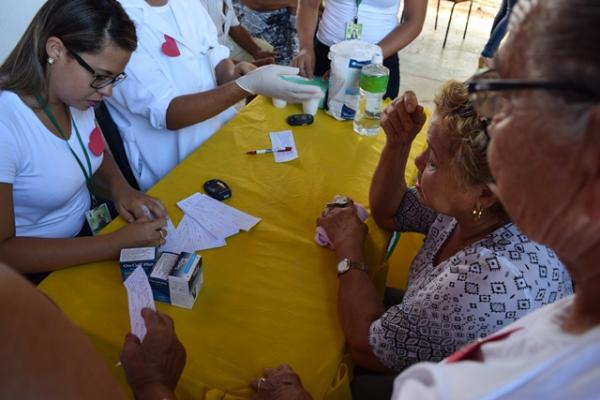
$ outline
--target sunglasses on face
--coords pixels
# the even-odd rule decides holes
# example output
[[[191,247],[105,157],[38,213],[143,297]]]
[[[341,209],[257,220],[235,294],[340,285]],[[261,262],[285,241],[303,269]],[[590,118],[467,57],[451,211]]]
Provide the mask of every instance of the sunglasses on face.
[[[502,93],[509,91],[538,90],[554,91],[559,92],[564,96],[567,101],[579,102],[586,101],[597,101],[599,97],[588,88],[571,82],[563,81],[559,81],[508,79],[502,79],[496,70],[492,69],[488,69],[470,78],[467,84],[471,102],[477,114],[489,121],[498,113],[504,100]]]
[[[74,51],[67,49],[70,55],[85,69],[92,74],[93,78],[94,78],[90,84],[93,89],[101,89],[110,85],[114,86],[123,81],[127,76],[125,72],[119,73],[113,76],[111,75],[102,74],[98,73]]]

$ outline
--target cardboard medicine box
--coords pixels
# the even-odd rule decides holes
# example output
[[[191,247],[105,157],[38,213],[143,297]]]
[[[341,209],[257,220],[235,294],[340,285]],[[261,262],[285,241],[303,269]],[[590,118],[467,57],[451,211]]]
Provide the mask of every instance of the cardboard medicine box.
[[[156,247],[140,247],[138,248],[126,248],[121,250],[120,255],[120,269],[122,281],[125,281],[135,270],[139,265],[143,269],[147,276],[149,276],[154,266],[156,257]]]
[[[150,272],[149,280],[155,300],[181,307],[191,309],[201,289],[203,281],[202,260],[201,256],[194,253],[184,253],[179,254],[168,252],[163,252],[157,260],[151,273]]]

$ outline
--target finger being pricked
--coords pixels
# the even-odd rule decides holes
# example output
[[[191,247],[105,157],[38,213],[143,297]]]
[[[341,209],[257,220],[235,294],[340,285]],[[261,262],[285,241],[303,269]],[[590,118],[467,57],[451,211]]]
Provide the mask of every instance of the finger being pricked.
[[[394,104],[390,104],[383,112],[381,118],[381,125],[385,132],[387,136],[394,136],[404,131],[401,121],[396,111]]]
[[[411,111],[408,110],[409,106],[407,105],[407,101],[413,101],[411,100],[407,100],[405,93],[403,96],[401,96],[396,108],[396,112],[404,131],[407,132],[411,132],[414,130],[415,126],[414,122],[411,116]],[[417,106],[411,110],[414,112]]]
[[[418,105],[418,100],[416,94],[412,91],[408,90],[400,97],[403,98],[404,106],[405,110],[410,114],[411,114],[416,111],[419,104]]]

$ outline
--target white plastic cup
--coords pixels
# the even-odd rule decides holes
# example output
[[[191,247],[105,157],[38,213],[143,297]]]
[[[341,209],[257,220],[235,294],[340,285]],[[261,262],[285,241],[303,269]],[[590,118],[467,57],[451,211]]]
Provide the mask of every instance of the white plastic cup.
[[[286,107],[287,103],[285,100],[277,98],[272,98],[272,102],[275,107],[281,109]]]
[[[303,102],[303,112],[306,114],[310,114],[314,116],[317,112],[321,98],[316,98],[314,99],[308,100]]]

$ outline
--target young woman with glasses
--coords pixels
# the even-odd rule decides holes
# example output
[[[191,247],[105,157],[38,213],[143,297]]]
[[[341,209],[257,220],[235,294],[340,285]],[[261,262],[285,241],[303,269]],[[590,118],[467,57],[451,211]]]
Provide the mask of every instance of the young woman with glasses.
[[[37,273],[117,257],[121,248],[159,245],[164,239],[165,212],[160,202],[133,189],[127,184],[109,152],[105,151],[103,138],[94,118],[93,108],[111,93],[113,86],[125,79],[124,68],[137,44],[135,27],[116,0],[50,0],[41,8],[12,52],[0,67],[0,207],[0,258],[23,273]],[[107,209],[99,197],[111,199],[120,215],[131,223],[118,231],[96,237],[80,237],[99,227],[107,218]],[[150,210],[157,218],[151,222],[147,217]]]

